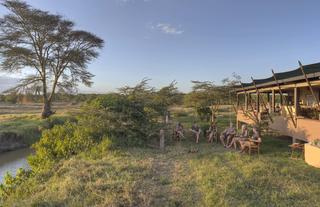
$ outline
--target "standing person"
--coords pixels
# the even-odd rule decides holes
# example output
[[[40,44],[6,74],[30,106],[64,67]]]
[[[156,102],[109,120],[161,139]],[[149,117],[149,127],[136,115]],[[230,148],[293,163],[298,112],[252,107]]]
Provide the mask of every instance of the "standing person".
[[[194,133],[196,141],[196,143],[199,143],[200,133],[201,135],[201,130],[199,126],[195,123],[194,123],[191,128],[190,130],[193,134]]]
[[[213,138],[216,138],[217,140],[217,127],[215,122],[212,122],[209,129],[205,132],[207,132],[208,142],[211,143],[213,142]]]
[[[227,146],[231,140],[232,139],[233,139],[236,133],[236,132],[235,128],[234,128],[232,123],[231,122],[229,128],[225,129],[221,134],[220,139],[221,143],[225,146],[223,147],[227,147]]]

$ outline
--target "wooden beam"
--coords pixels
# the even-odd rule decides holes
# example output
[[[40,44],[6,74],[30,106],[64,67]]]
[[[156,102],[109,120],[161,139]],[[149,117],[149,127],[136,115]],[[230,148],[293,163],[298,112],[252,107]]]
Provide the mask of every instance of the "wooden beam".
[[[273,76],[275,80],[278,87],[281,98],[284,98],[281,87],[277,79],[273,70],[272,69]],[[296,129],[297,126],[296,122],[293,116],[291,108],[286,104],[287,109],[289,113],[291,119]],[[289,101],[285,100],[286,103],[289,103],[287,102]]]

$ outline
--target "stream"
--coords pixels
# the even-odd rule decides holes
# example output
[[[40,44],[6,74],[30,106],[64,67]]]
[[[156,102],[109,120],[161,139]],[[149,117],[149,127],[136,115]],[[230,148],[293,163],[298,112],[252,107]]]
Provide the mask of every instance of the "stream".
[[[28,169],[29,167],[28,163],[27,162],[27,158],[32,152],[32,150],[28,148],[23,148],[25,149],[14,150],[16,151],[5,152],[0,154],[0,183],[4,182],[3,181],[4,175],[5,177],[6,172],[8,172],[12,175],[15,175],[16,171],[20,168]]]

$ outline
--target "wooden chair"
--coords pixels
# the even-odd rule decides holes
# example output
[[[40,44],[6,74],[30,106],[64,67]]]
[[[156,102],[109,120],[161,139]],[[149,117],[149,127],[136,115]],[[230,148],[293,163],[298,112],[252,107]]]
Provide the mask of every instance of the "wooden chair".
[[[291,148],[291,159],[297,159],[297,157],[292,156],[294,155],[294,151],[298,151],[301,152],[302,156],[304,155],[304,144],[298,143],[294,143],[288,146]]]
[[[260,152],[260,146],[262,142],[261,138],[259,137],[257,140],[249,139],[248,142],[249,143],[248,148],[249,155],[251,155],[252,152],[257,152],[259,156]]]

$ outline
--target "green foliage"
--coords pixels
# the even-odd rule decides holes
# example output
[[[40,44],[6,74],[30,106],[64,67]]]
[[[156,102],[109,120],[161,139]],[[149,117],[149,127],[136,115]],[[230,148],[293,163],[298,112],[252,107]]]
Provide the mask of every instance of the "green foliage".
[[[31,171],[25,170],[21,168],[17,170],[17,172],[15,176],[13,176],[7,172],[4,177],[3,181],[0,185],[0,201],[3,201],[4,200],[13,193],[16,192],[16,191],[25,180],[30,177],[31,173]]]
[[[92,133],[99,137],[106,136],[110,137],[115,145],[128,146],[132,146],[137,145],[141,146],[146,144],[151,130],[153,126],[152,117],[152,112],[148,112],[145,101],[131,99],[133,97],[117,94],[109,94],[88,102],[88,103],[83,106],[81,116],[79,116],[79,124],[86,126],[91,129]]]
[[[30,165],[34,171],[38,171],[42,169],[46,169],[56,162],[62,159],[66,159],[81,152],[90,148],[97,140],[92,135],[88,129],[82,126],[72,123],[68,122],[63,125],[58,125],[53,127],[52,129],[43,131],[40,141],[33,145],[33,147],[35,150],[35,155],[31,156],[28,160]]]
[[[153,100],[154,96],[144,86],[138,85],[138,87],[131,89],[127,89],[125,93],[121,94],[108,94],[91,100],[84,104],[76,122],[72,123],[68,121],[65,125],[58,125],[65,121],[52,118],[48,119],[47,127],[54,126],[52,129],[43,131],[40,141],[33,146],[36,152],[29,160],[30,165],[34,171],[40,171],[51,166],[59,160],[66,159],[81,152],[89,150],[103,139],[107,148],[118,146],[145,146],[150,140],[155,131],[158,131],[156,122],[154,121],[158,117]]]
[[[0,95],[0,102],[9,103],[14,104],[18,102],[18,98],[19,98],[17,94],[14,92],[12,92],[6,95]]]
[[[198,115],[201,120],[209,121],[212,113],[211,109],[208,107],[198,107],[197,106],[196,111]]]

